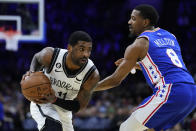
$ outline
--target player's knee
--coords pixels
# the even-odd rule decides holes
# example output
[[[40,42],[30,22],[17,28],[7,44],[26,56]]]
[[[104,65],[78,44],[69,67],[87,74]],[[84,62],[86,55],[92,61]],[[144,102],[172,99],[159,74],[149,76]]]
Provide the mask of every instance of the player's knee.
[[[138,130],[138,126],[139,126],[137,121],[134,120],[132,116],[130,117],[124,122],[120,125],[120,131],[140,131]]]
[[[140,131],[136,128],[138,127],[132,123],[129,123],[126,121],[124,122],[120,125],[120,127],[119,131]]]
[[[120,129],[118,130],[123,131],[142,131],[148,129],[147,127],[143,125],[132,116],[130,116],[127,120],[120,125]]]
[[[120,127],[119,131],[126,131],[125,125],[124,121],[120,126]]]

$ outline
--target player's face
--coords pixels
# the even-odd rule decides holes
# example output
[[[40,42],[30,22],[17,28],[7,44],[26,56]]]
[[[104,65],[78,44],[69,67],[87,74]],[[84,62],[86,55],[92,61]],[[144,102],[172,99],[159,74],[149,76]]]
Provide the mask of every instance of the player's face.
[[[137,35],[137,36],[143,32],[144,28],[143,23],[144,25],[144,20],[140,14],[140,11],[136,10],[133,10],[131,14],[130,20],[128,22],[129,26],[129,30],[132,35]]]
[[[83,66],[87,61],[91,54],[92,47],[92,43],[91,42],[79,41],[78,42],[75,46],[72,47],[71,57],[74,64],[79,66]]]

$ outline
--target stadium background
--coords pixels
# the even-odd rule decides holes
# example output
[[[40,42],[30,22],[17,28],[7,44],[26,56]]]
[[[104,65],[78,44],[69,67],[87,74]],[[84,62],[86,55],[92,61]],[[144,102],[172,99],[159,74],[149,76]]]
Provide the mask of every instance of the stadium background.
[[[196,80],[196,59],[193,57],[196,56],[196,47],[195,43],[196,37],[196,0],[140,0],[88,0],[60,0],[56,1],[48,0],[45,3],[45,13],[46,37],[44,41],[40,42],[20,42],[18,51],[17,52],[5,50],[5,42],[0,41],[0,122],[0,131],[36,131],[36,124],[32,119],[29,112],[29,102],[21,94],[20,85],[19,85],[22,75],[28,70],[32,58],[35,53],[47,46],[66,48],[69,35],[74,31],[79,30],[83,30],[89,33],[93,39],[93,49],[91,57],[99,71],[102,79],[104,78],[113,72],[116,68],[114,64],[115,61],[123,56],[124,51],[127,46],[133,42],[134,38],[128,38],[129,33],[127,24],[132,9],[138,4],[144,3],[153,5],[158,11],[160,15],[160,20],[158,26],[175,34],[180,44],[185,64],[192,75]],[[95,93],[87,109],[74,115],[73,123],[76,131],[117,131],[120,123],[125,120],[138,104],[146,97],[152,93],[145,81],[142,73],[138,71],[135,75],[129,75],[122,83],[119,87],[107,91]],[[196,115],[195,110],[181,123],[171,130],[186,131],[196,131]]]

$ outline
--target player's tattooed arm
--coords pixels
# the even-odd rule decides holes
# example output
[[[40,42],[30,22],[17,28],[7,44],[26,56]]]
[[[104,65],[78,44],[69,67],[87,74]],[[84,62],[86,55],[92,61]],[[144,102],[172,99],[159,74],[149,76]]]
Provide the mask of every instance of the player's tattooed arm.
[[[43,49],[39,52],[35,54],[31,62],[30,69],[30,71],[40,71],[43,67],[48,68],[50,65],[52,58],[54,50],[55,49],[51,47],[47,47]]]
[[[82,86],[80,92],[78,93],[77,100],[79,101],[80,105],[80,109],[84,109],[88,104],[90,100],[93,93],[93,91],[97,84],[100,79],[100,77],[98,71],[99,70],[95,70],[89,77],[86,81]]]
[[[43,49],[39,52],[34,55],[32,60],[31,63],[29,71],[28,71],[22,76],[22,80],[24,80],[26,76],[29,76],[32,72],[39,71],[44,67],[47,69],[49,66],[50,65],[54,50],[55,49],[51,47],[47,47]]]

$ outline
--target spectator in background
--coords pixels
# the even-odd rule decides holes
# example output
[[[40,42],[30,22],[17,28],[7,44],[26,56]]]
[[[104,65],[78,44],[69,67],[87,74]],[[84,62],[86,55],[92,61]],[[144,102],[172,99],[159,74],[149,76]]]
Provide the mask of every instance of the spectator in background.
[[[0,130],[2,131],[3,129],[3,121],[4,117],[3,104],[1,102],[1,98],[0,99]],[[0,98],[1,96],[1,95],[0,93]]]
[[[193,118],[192,118],[190,126],[191,130],[192,131],[196,131],[196,111],[193,115]]]

